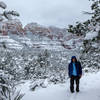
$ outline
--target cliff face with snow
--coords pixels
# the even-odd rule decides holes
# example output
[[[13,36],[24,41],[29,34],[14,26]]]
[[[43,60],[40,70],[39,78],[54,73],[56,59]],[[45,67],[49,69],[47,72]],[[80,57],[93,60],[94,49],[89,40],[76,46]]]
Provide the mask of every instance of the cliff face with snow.
[[[32,48],[45,49],[61,51],[63,50],[67,51],[65,50],[70,50],[77,49],[80,45],[83,39],[83,37],[80,37],[67,32],[67,30],[66,29],[62,29],[54,27],[45,27],[40,25],[36,23],[32,23],[28,24],[23,28],[23,27],[20,21],[16,19],[12,20],[6,21],[0,23],[0,35],[1,33],[0,39],[1,37],[0,42],[1,46],[2,46],[2,43],[6,43],[4,44],[9,48],[13,47],[14,48],[18,47],[18,45],[20,49],[24,47],[25,46],[31,47]]]

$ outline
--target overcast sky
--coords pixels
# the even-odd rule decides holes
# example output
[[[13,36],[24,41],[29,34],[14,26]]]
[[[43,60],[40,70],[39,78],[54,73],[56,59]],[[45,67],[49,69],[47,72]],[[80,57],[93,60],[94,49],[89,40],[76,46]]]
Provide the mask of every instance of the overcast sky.
[[[87,19],[88,19],[89,16],[87,15],[82,14],[82,11],[90,11],[90,6],[89,8],[90,2],[87,0],[2,0],[8,5],[8,9],[12,9],[18,11],[20,14],[20,20],[22,21],[23,25],[27,25],[25,24],[32,22],[36,22],[42,25],[44,25],[48,26],[48,25],[52,26],[65,27],[69,24],[75,24],[76,21],[83,21]]]

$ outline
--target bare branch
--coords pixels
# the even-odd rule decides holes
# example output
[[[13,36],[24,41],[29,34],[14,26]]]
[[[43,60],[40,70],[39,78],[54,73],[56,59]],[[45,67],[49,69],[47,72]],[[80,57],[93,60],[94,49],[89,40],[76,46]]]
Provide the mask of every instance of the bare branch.
[[[95,13],[91,12],[88,12],[84,11],[81,13],[89,15],[93,15]]]

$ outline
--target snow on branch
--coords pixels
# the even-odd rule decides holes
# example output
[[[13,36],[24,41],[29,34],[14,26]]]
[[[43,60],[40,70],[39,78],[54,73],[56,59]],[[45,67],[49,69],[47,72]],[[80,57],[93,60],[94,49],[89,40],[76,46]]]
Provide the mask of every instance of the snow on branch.
[[[93,15],[95,13],[91,12],[83,11],[83,14]]]
[[[18,12],[17,11],[13,11],[12,9],[12,11],[8,11],[6,10],[7,6],[4,2],[0,1],[0,6],[2,9],[6,9],[0,13],[0,21],[3,21],[6,17],[6,19],[10,20],[14,17],[12,16],[18,16],[16,17],[20,16]]]
[[[7,6],[4,2],[0,1],[0,7],[4,9],[8,8],[7,7]]]
[[[15,11],[4,11],[3,15],[9,20],[12,19],[12,15],[15,16],[19,16],[19,13]]]

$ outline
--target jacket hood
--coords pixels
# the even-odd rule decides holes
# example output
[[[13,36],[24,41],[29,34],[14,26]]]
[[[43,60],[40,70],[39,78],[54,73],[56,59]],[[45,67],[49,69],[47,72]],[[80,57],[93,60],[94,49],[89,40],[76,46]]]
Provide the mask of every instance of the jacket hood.
[[[76,59],[76,63],[77,61],[77,60],[76,56],[72,56],[71,59],[71,63],[72,61],[72,59]]]

